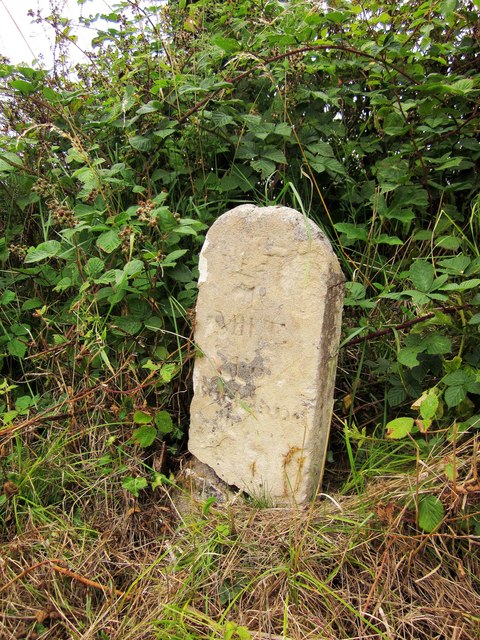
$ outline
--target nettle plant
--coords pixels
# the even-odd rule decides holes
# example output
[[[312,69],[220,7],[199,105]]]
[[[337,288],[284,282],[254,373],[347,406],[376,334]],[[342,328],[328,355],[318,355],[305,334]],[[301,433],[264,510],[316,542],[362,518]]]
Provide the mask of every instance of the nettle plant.
[[[238,203],[289,204],[312,215],[333,241],[349,280],[345,319],[345,361],[340,360],[339,386],[355,398],[350,415],[358,421],[355,405],[388,395],[388,407],[374,418],[401,419],[404,435],[450,426],[452,419],[475,423],[478,383],[478,184],[478,14],[472,1],[382,3],[234,0],[230,2],[172,0],[168,3],[121,2],[101,18],[87,64],[68,69],[68,59],[57,61],[53,73],[1,61],[0,205],[5,219],[4,239],[0,242],[3,379],[18,386],[13,395],[39,397],[33,406],[72,396],[71,389],[96,387],[115,416],[122,415],[145,449],[169,438],[178,442],[187,423],[189,364],[194,354],[191,330],[196,292],[197,258],[206,230],[219,214]],[[402,327],[380,346],[375,340],[363,342],[364,354],[360,359],[352,341],[386,326]],[[48,18],[60,42],[69,38],[68,19]],[[361,371],[366,374],[369,398],[353,386]],[[136,411],[148,413],[147,427],[135,423]],[[164,410],[172,416],[171,431],[165,431]],[[388,433],[399,438],[402,431],[389,424]],[[41,393],[36,375],[42,371]]]

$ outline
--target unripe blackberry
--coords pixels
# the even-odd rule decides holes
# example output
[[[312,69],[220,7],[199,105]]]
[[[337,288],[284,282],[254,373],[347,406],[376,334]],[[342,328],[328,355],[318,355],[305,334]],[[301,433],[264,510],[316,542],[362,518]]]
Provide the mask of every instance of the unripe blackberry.
[[[10,259],[23,263],[29,248],[25,245],[15,243],[11,243],[8,247]]]
[[[47,204],[50,210],[53,217],[54,223],[64,228],[72,228],[76,226],[77,222],[74,217],[73,211],[66,206],[54,201],[50,200]]]
[[[43,178],[39,178],[36,182],[32,187],[32,191],[40,196],[52,196],[54,193],[54,188],[52,184],[47,180]]]

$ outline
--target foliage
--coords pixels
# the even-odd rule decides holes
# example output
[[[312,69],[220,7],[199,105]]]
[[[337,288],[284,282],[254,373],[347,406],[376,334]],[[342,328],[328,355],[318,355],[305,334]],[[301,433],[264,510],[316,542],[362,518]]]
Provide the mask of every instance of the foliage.
[[[382,3],[233,0],[229,2],[172,0],[169,4],[122,2],[103,18],[109,27],[98,27],[89,63],[69,70],[67,60],[57,62],[53,72],[1,62],[3,135],[0,141],[0,205],[6,222],[0,247],[2,398],[1,410],[7,434],[21,420],[43,412],[57,420],[59,406],[71,422],[81,402],[85,411],[101,407],[105,422],[121,425],[116,443],[124,452],[142,449],[146,460],[153,450],[181,446],[188,419],[190,364],[194,354],[191,335],[196,288],[198,252],[209,224],[221,213],[238,202],[283,203],[306,210],[325,229],[342,260],[348,278],[343,347],[339,379],[346,425],[352,434],[371,424],[387,425],[386,438],[413,437],[423,456],[440,442],[477,427],[480,385],[478,287],[480,283],[478,165],[478,13],[470,1]],[[58,40],[68,40],[71,31],[51,13]],[[387,326],[388,341],[375,339]]]
[[[129,0],[116,5],[100,22],[84,19],[96,35],[88,63],[73,68],[65,51],[74,31],[55,6],[45,20],[53,27],[62,53],[50,71],[0,60],[0,467],[3,489],[0,495],[0,632],[9,637],[76,637],[101,639],[303,637],[346,637],[451,638],[461,629],[467,639],[478,637],[479,554],[472,553],[480,534],[478,463],[480,376],[480,206],[478,164],[479,31],[477,6],[469,0],[430,0],[426,2],[221,0]],[[223,211],[241,202],[291,205],[315,219],[330,238],[348,279],[329,463],[322,498],[307,510],[268,510],[268,500],[217,508],[213,496],[199,505],[172,476],[172,456],[183,450],[188,420],[198,253],[208,227]]]

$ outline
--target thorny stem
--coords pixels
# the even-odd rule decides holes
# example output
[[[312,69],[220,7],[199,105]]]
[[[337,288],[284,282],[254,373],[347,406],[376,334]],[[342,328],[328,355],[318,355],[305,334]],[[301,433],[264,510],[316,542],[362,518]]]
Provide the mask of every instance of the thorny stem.
[[[378,338],[389,333],[408,328],[417,324],[435,317],[436,312],[431,312],[425,315],[412,319],[405,322],[372,332],[364,336],[358,337],[348,342],[344,346],[352,346],[367,341]],[[466,304],[465,305],[449,307],[443,307],[438,310],[448,314],[453,314],[457,312],[463,312],[461,311],[468,308],[472,305]]]

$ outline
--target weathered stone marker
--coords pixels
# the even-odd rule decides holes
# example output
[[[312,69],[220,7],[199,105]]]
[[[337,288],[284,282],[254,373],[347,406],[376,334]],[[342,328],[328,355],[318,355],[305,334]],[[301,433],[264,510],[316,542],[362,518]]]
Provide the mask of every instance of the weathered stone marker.
[[[213,469],[221,479],[258,498],[265,497],[280,505],[305,502],[315,494],[322,477],[330,425],[342,309],[344,277],[330,244],[318,227],[295,210],[284,207],[259,207],[244,204],[222,215],[209,230],[200,257],[199,293],[196,316],[195,341],[202,354],[195,363],[189,446],[190,452]]]

